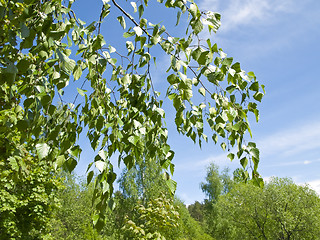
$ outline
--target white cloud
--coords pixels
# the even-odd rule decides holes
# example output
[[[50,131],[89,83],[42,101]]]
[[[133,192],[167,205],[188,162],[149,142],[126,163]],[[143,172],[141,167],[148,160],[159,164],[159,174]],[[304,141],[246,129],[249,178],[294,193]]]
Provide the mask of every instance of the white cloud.
[[[227,153],[222,153],[224,154],[213,155],[201,160],[194,162],[189,162],[181,164],[176,164],[176,169],[180,171],[195,171],[193,172],[205,171],[206,167],[213,163],[219,166],[220,167],[226,167],[235,168],[240,166],[238,162],[236,160],[232,162],[227,157]]]
[[[295,12],[301,9],[301,3],[297,2],[293,0],[284,0],[280,1],[272,0],[226,0],[222,1],[216,0],[205,0],[201,2],[200,7],[202,9],[211,10],[219,12],[222,14],[222,24],[221,31],[228,31],[232,29],[236,28],[242,25],[259,25],[268,23],[276,21],[275,15],[279,13],[284,13]]]
[[[320,193],[320,179],[315,179],[317,180],[308,181],[307,183],[310,187],[312,189],[318,193],[319,195]]]
[[[267,183],[268,183],[272,180],[274,176],[266,176],[268,177],[263,177],[264,182]]]
[[[316,159],[318,160],[308,160],[302,161],[304,160],[297,161],[281,162],[280,162],[273,164],[268,164],[269,167],[282,167],[289,166],[304,165],[308,165],[313,163],[320,162],[320,159]]]
[[[316,123],[311,123],[298,127],[296,127],[279,132],[273,134],[261,140],[256,141],[261,152],[261,156],[265,158],[266,157],[277,154],[279,156],[287,157],[296,155],[308,151],[320,148],[320,122],[314,122]],[[312,162],[303,160],[298,164],[308,164]],[[295,162],[291,162],[291,165],[296,163]]]
[[[198,168],[202,168],[209,165],[210,163],[214,163],[220,166],[230,164],[230,160],[227,158],[227,154],[225,152],[224,154],[220,154],[216,156],[214,155],[207,158],[203,160],[199,161],[194,165],[198,167]]]

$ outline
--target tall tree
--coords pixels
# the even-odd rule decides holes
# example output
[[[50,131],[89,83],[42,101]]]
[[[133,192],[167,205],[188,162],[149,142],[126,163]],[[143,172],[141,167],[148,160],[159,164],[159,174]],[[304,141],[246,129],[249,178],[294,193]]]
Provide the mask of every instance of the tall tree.
[[[227,168],[223,169],[220,173],[218,166],[213,163],[211,163],[207,169],[207,174],[205,179],[206,181],[200,184],[202,190],[207,197],[204,201],[202,208],[203,210],[202,215],[203,213],[203,222],[206,229],[206,232],[213,236],[217,230],[217,225],[221,224],[217,219],[218,210],[216,204],[219,200],[220,197],[228,193],[232,189],[234,182],[231,177],[229,173],[229,169]]]
[[[200,184],[202,190],[206,195],[207,196],[209,201],[214,203],[218,200],[219,196],[228,193],[231,189],[233,182],[229,174],[229,170],[230,169],[226,168],[220,173],[219,171],[219,167],[213,163],[211,163],[207,170],[207,174],[205,180],[207,181]]]
[[[118,181],[120,190],[125,197],[131,198],[135,201],[141,200],[142,202],[146,202],[153,198],[157,198],[162,193],[169,192],[166,182],[161,173],[162,169],[159,163],[159,160],[143,159],[142,161],[138,162],[130,169],[124,169]]]
[[[209,11],[200,11],[196,3],[179,0],[167,1],[159,0],[159,5],[163,4],[168,8],[176,9],[178,26],[180,18],[186,21],[186,34],[182,37],[173,36],[161,24],[153,24],[143,17],[150,10],[147,0],[140,3],[103,0],[100,14],[95,21],[88,24],[78,19],[72,8],[73,1],[0,0],[0,80],[1,90],[0,112],[22,107],[21,112],[22,116],[21,120],[10,123],[10,128],[21,135],[21,141],[27,145],[27,152],[50,165],[63,166],[71,172],[76,165],[82,148],[76,143],[79,136],[85,129],[92,148],[97,154],[88,167],[88,183],[92,178],[94,173],[90,168],[94,164],[99,172],[95,182],[98,214],[94,215],[94,222],[99,229],[103,226],[105,209],[113,191],[113,184],[116,178],[110,158],[115,154],[119,154],[119,162],[123,162],[129,170],[141,158],[162,160],[158,163],[167,171],[166,175],[171,191],[175,190],[170,176],[175,168],[171,162],[174,154],[167,142],[168,136],[165,124],[165,112],[162,106],[163,100],[171,100],[175,111],[175,121],[178,132],[200,143],[209,140],[205,133],[205,119],[212,131],[211,136],[215,143],[221,143],[221,147],[237,146],[237,156],[244,168],[251,159],[254,165],[252,175],[261,182],[257,170],[259,159],[259,152],[254,143],[244,144],[244,137],[247,132],[251,133],[248,121],[248,115],[251,111],[258,121],[259,114],[256,102],[262,99],[264,90],[251,71],[247,74],[210,39],[202,40],[202,33],[206,26],[209,32],[216,32],[220,24],[220,14]],[[155,55],[159,47],[170,59],[167,72],[167,94],[162,99],[154,87],[150,68],[152,59],[156,61]],[[107,47],[107,39],[102,34],[102,26],[107,26],[113,19],[112,13],[118,14],[119,27],[123,29],[123,39],[117,39],[124,49],[117,50],[112,46]],[[75,97],[71,100],[64,96],[68,83],[74,81],[74,91],[68,90]],[[7,119],[2,117],[1,125],[9,128]],[[11,155],[2,161],[8,164]],[[236,154],[230,153],[228,157],[232,160]],[[59,115],[59,103],[64,114]]]
[[[56,192],[56,197],[58,198],[60,206],[53,211],[53,216],[50,218],[48,230],[49,230],[48,238],[56,240],[79,240],[102,239],[94,228],[91,219],[94,213],[94,209],[92,205],[93,184],[87,185],[84,178],[77,177],[73,174],[67,174],[64,172],[60,172],[59,176],[63,181],[63,187]]]

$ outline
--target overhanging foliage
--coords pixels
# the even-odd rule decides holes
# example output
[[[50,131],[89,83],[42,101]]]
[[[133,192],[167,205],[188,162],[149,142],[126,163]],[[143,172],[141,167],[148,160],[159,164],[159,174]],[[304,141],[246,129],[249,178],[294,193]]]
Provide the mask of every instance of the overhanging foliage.
[[[91,168],[94,163],[99,172],[95,182],[95,196],[99,212],[94,218],[94,222],[98,227],[103,225],[104,211],[113,192],[113,184],[116,178],[110,158],[118,154],[118,163],[123,162],[129,170],[141,158],[152,159],[160,159],[160,164],[166,171],[164,175],[172,192],[175,188],[175,184],[170,177],[174,170],[173,160],[174,153],[167,142],[168,134],[165,124],[165,111],[162,107],[163,101],[171,101],[175,110],[175,123],[178,131],[201,145],[202,140],[209,141],[206,133],[210,131],[210,137],[224,149],[236,147],[236,153],[231,153],[227,156],[232,160],[237,156],[243,167],[247,168],[249,160],[253,162],[252,175],[258,184],[264,183],[257,172],[259,160],[259,152],[254,143],[244,141],[245,133],[251,133],[247,115],[252,112],[258,121],[257,101],[261,101],[264,90],[252,72],[246,73],[209,38],[203,41],[200,37],[203,31],[216,32],[220,24],[220,14],[200,11],[195,3],[179,0],[162,2],[158,3],[177,10],[177,26],[183,14],[188,15],[186,34],[182,37],[174,37],[161,24],[151,24],[144,16],[148,10],[148,1],[140,2],[120,2],[132,6],[132,11],[128,12],[114,0],[103,0],[100,15],[94,23],[86,24],[78,18],[72,8],[73,1],[0,0],[0,22],[2,30],[0,34],[0,112],[21,110],[22,118],[8,124],[7,118],[1,118],[1,125],[18,132],[21,136],[20,144],[26,145],[29,153],[57,168],[62,166],[70,171],[74,170],[82,149],[77,143],[80,132],[86,131],[93,150],[97,152],[88,168],[88,183],[92,180],[94,174]],[[157,45],[171,58],[167,74],[168,87],[165,99],[160,99],[159,94],[154,87],[150,70],[152,60],[156,61],[154,50]],[[126,50],[122,52],[107,44],[106,38],[101,33],[101,29],[109,20],[111,11],[118,13],[119,27],[123,28],[123,46]],[[78,86],[75,98],[68,102],[64,96],[64,91],[70,81],[76,81]],[[17,158],[17,166],[22,167],[22,162]],[[199,98],[204,99],[199,103],[193,103]],[[9,158],[2,159],[7,165]],[[211,131],[204,130],[206,125]]]

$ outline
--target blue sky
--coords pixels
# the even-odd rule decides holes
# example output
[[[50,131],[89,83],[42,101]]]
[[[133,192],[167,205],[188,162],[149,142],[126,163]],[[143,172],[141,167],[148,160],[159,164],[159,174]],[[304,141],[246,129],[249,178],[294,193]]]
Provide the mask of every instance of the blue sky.
[[[212,36],[212,40],[217,42],[219,46],[230,56],[241,63],[242,68],[247,71],[254,71],[259,81],[265,85],[267,93],[259,106],[260,110],[260,120],[258,124],[251,122],[254,136],[261,153],[259,171],[265,179],[275,176],[282,177],[290,177],[297,183],[307,183],[320,193],[320,82],[319,76],[320,62],[319,58],[320,50],[319,42],[320,36],[320,0],[284,0],[280,1],[272,0],[203,0],[196,2],[202,10],[210,10],[219,12],[222,16],[222,25],[218,33]],[[171,120],[169,111],[168,115],[169,142],[176,153],[174,161],[176,166],[174,178],[178,183],[177,194],[186,204],[192,204],[195,200],[202,201],[205,197],[199,187],[201,181],[204,181],[207,167],[212,161],[221,167],[228,167],[232,170],[240,166],[236,160],[230,162],[226,157],[227,153],[222,151],[211,142],[203,146],[201,150],[190,140],[177,134]],[[92,18],[99,13],[100,0],[85,7],[85,1],[77,0],[75,7],[79,12],[80,18],[84,20],[89,14]],[[162,83],[163,70],[167,59],[160,56],[154,73],[155,85],[160,87]],[[158,9],[149,13],[150,18],[164,20],[164,24],[175,21],[175,12],[165,15],[164,11]],[[84,174],[90,151],[85,150],[77,170],[78,174]],[[105,32],[116,45],[116,33],[110,35],[110,30]]]

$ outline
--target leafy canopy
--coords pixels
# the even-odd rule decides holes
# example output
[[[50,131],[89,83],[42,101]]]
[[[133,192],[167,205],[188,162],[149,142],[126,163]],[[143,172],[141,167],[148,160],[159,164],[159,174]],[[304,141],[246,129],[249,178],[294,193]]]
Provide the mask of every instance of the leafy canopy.
[[[158,159],[170,189],[174,192],[175,184],[170,178],[174,170],[173,160],[174,153],[168,143],[168,133],[165,123],[165,111],[162,107],[164,101],[171,101],[175,110],[175,122],[178,132],[201,144],[211,138],[224,149],[236,147],[236,154],[231,153],[227,156],[232,160],[237,156],[243,167],[247,167],[249,160],[253,162],[252,175],[258,184],[263,184],[257,171],[259,160],[259,152],[254,143],[244,141],[245,133],[251,134],[248,118],[249,111],[258,119],[257,101],[261,101],[264,90],[252,72],[246,73],[209,38],[202,40],[205,32],[216,32],[220,25],[220,14],[209,11],[201,11],[193,1],[171,0],[166,1],[160,0],[158,4],[163,4],[177,12],[177,26],[182,18],[186,23],[186,31],[184,37],[177,37],[169,33],[164,25],[151,23],[144,17],[149,10],[147,0],[140,2],[122,2],[103,0],[100,14],[95,21],[88,24],[78,19],[72,8],[73,1],[0,0],[0,89],[1,93],[0,112],[22,108],[22,118],[9,124],[12,131],[18,131],[21,136],[20,144],[27,144],[29,153],[50,164],[56,168],[63,167],[71,172],[75,168],[82,149],[76,142],[81,132],[85,132],[96,155],[88,167],[88,183],[93,177],[92,164],[98,169],[99,173],[95,180],[96,189],[94,194],[99,212],[94,217],[94,224],[102,223],[107,201],[113,193],[113,184],[116,178],[110,158],[114,155],[118,156],[118,164],[123,162],[129,170],[138,161],[145,159]],[[167,89],[165,97],[160,98],[160,94],[154,86],[150,69],[152,62],[157,60],[155,54],[159,49],[170,58],[167,74]],[[107,43],[107,37],[101,34],[101,27],[107,27],[113,17],[112,13],[118,14],[119,28],[123,29],[123,38],[118,40],[124,50],[119,51]],[[64,93],[69,83],[78,91],[70,101]],[[9,127],[6,118],[1,120],[3,126]]]
[[[236,239],[240,236],[245,239],[319,239],[319,221],[320,213],[319,209],[320,199],[318,195],[307,186],[299,186],[289,179],[274,178],[262,188],[249,184],[240,183],[234,186],[229,193],[219,198],[216,207],[218,214],[216,218],[216,230],[213,235],[218,239]]]

